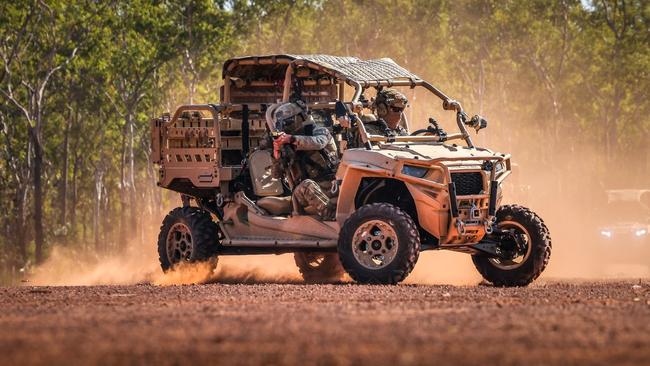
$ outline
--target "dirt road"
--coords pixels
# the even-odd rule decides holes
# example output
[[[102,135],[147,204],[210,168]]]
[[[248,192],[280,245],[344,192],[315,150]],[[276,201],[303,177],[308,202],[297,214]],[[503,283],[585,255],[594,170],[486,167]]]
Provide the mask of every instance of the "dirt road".
[[[179,364],[202,363],[232,365],[254,364],[331,365],[487,364],[504,365],[539,364],[603,364],[650,365],[650,281],[596,284],[538,283],[528,288],[502,289],[482,286],[470,287],[407,285],[394,286],[263,284],[244,285],[220,284],[163,287],[148,285],[84,287],[36,287],[0,288],[0,352],[3,364]]]

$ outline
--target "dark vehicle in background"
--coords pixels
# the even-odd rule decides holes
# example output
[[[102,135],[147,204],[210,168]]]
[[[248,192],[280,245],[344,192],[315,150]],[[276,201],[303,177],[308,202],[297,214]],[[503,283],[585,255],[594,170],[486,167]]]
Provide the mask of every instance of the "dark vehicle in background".
[[[599,224],[597,228],[597,242],[600,258],[605,258],[608,264],[644,265],[650,272],[650,190],[623,189],[605,191],[607,199],[606,204],[598,209]]]

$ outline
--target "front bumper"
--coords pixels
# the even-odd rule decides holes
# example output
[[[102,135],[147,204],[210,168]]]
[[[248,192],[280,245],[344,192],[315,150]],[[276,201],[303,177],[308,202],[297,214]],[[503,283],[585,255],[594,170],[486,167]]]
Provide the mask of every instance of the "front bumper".
[[[396,177],[405,182],[416,204],[420,226],[429,233],[438,238],[440,245],[465,245],[479,242],[485,235],[490,233],[495,219],[496,210],[501,200],[502,195],[500,185],[511,172],[510,156],[505,154],[501,156],[475,158],[441,159],[419,163],[415,163],[411,160],[400,162],[396,168]],[[459,195],[451,175],[458,173],[480,173],[483,177],[483,188],[475,194],[467,194],[466,190],[462,190]],[[417,166],[434,170],[440,170],[438,177],[443,178],[436,181],[430,179],[413,177],[402,173],[402,168],[405,164]],[[481,168],[485,161],[492,161],[492,168],[489,172]],[[497,163],[501,163],[502,170],[496,171]]]

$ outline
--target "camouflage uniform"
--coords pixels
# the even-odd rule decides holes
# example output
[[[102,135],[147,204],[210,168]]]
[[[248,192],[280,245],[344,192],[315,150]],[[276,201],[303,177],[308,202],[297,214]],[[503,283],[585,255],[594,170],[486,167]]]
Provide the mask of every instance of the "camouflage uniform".
[[[392,136],[404,136],[408,135],[408,130],[401,125],[404,120],[403,114],[400,113],[400,123],[394,128],[390,128],[385,119],[390,112],[389,108],[400,108],[403,110],[408,104],[407,98],[401,93],[393,89],[384,89],[378,92],[371,107],[378,117],[372,114],[364,114],[359,117],[369,135]],[[355,148],[363,146],[359,128],[355,126],[351,129],[351,138],[348,142],[348,148]]]
[[[294,183],[292,198],[295,214],[301,214],[317,215],[326,220],[334,219],[336,203],[336,194],[332,193],[332,182],[335,178],[335,172],[338,165],[338,156],[335,142],[328,129],[316,125],[311,117],[295,108],[296,103],[289,103],[277,108],[274,116],[276,130],[292,135],[289,141],[293,155],[288,167],[283,167],[279,159],[274,160],[273,175],[278,178],[289,176]],[[286,120],[292,118],[296,119],[290,124],[281,123],[282,119]]]

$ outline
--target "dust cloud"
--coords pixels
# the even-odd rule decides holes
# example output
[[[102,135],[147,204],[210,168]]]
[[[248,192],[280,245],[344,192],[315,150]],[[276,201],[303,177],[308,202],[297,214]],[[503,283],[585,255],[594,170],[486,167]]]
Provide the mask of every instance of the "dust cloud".
[[[541,279],[581,279],[650,278],[650,234],[638,239],[630,232],[622,238],[606,238],[600,233],[603,228],[625,222],[650,228],[649,214],[641,212],[611,212],[607,205],[607,189],[649,189],[650,158],[638,153],[608,156],[604,145],[572,125],[569,117],[555,126],[551,124],[524,120],[492,101],[489,109],[481,112],[488,120],[488,128],[477,133],[470,132],[476,146],[484,147],[512,155],[513,172],[503,185],[504,198],[502,203],[519,204],[528,207],[541,216],[550,230],[553,247],[550,262]],[[463,254],[450,252],[423,252],[408,282],[417,283],[475,284],[482,280],[474,268],[470,257]],[[406,110],[412,130],[424,128],[429,117],[436,118],[447,131],[457,131],[452,113],[441,111],[435,97],[406,87],[403,91],[414,103]],[[467,113],[471,115],[477,112],[466,102]],[[521,95],[532,94],[521,85]]]
[[[173,271],[163,273],[159,265],[154,240],[150,247],[141,246],[128,249],[123,255],[111,255],[101,256],[84,254],[65,248],[55,248],[46,262],[36,268],[26,281],[26,285],[68,286],[89,285],[114,285],[153,284],[162,286],[191,284],[222,283],[303,283],[291,255],[272,255],[229,257],[222,256],[215,261],[183,264]]]
[[[174,285],[216,283],[244,284],[265,283],[303,283],[291,254],[279,255],[223,256],[216,262],[188,264],[164,274],[159,265],[153,240],[150,247],[130,250],[126,255],[100,256],[79,254],[64,248],[56,248],[44,264],[36,268],[25,285],[69,286],[74,285],[123,285],[147,283],[163,286]],[[553,241],[553,249],[550,264],[541,278],[555,280],[603,279],[620,278],[649,278],[648,265],[611,261],[612,254],[595,251],[589,247],[596,244],[583,240],[573,227],[562,222],[562,213],[554,215],[547,212],[545,219],[551,230]],[[475,285],[481,282],[481,277],[474,268],[470,257],[466,254],[444,251],[429,251],[421,253],[417,265],[405,283],[435,285],[441,284],[462,285]],[[351,281],[347,276],[344,282]]]
[[[155,258],[155,248],[148,252],[130,249],[122,255],[109,255],[105,256],[82,252],[62,247],[55,247],[46,262],[34,269],[32,274],[28,277],[27,284],[40,285],[56,285],[60,286],[75,285],[106,285],[110,284],[119,285],[134,284],[153,281],[157,272]]]
[[[547,278],[578,279],[650,278],[650,234],[637,238],[629,227],[626,233],[617,234],[611,238],[603,237],[601,230],[619,225],[632,225],[638,227],[650,227],[649,214],[638,209],[614,211],[608,203],[607,189],[647,189],[644,176],[647,172],[646,161],[643,156],[631,154],[622,161],[606,157],[602,145],[577,137],[577,142],[570,144],[552,144],[536,137],[523,135],[518,137],[517,141],[506,144],[501,141],[494,141],[495,149],[500,150],[499,145],[511,145],[506,151],[512,153],[514,162],[519,164],[505,184],[506,203],[518,203],[531,208],[541,216],[550,230],[553,244],[551,259],[543,276]],[[537,158],[534,151],[539,151]]]
[[[606,189],[644,188],[648,169],[645,157],[636,155],[626,156],[624,165],[608,159],[600,145],[578,136],[569,143],[562,144],[549,138],[547,127],[518,120],[504,111],[496,110],[484,112],[489,122],[488,128],[477,135],[471,132],[476,145],[511,154],[514,165],[513,173],[503,185],[504,203],[517,203],[530,208],[541,216],[550,229],[553,247],[549,265],[541,279],[583,279],[650,278],[650,234],[645,242],[625,240],[606,240],[599,234],[602,227],[618,220],[605,210]],[[216,267],[207,264],[189,265],[164,275],[159,267],[154,237],[158,233],[152,233],[149,239],[131,247],[122,255],[103,256],[83,255],[64,248],[55,247],[46,263],[36,268],[28,280],[30,284],[49,285],[94,285],[150,283],[161,285],[197,283],[303,283],[291,255],[234,256],[221,256]],[[468,255],[444,251],[422,252],[419,261],[406,283],[417,284],[438,284],[473,285],[482,282]],[[425,127],[427,118],[432,116],[439,120],[447,131],[456,131],[453,113],[441,111],[438,100],[428,95],[407,89],[405,93],[413,103],[407,112],[412,130]],[[647,219],[639,213],[639,222],[648,224]]]
[[[517,150],[526,145],[538,148],[541,144],[533,139],[523,140],[521,136],[519,142],[510,149],[501,149],[498,141],[492,141],[498,151],[511,152],[517,165],[504,187],[504,202],[518,203],[531,208],[543,218],[551,232],[553,247],[550,263],[541,279],[563,280],[629,278],[650,278],[650,240],[643,244],[614,240],[605,243],[598,230],[605,220],[606,214],[601,208],[606,201],[605,188],[640,188],[636,186],[626,186],[624,182],[634,182],[633,177],[618,173],[618,184],[604,182],[598,171],[589,169],[591,158],[586,159],[583,169],[578,163],[564,162],[566,168],[560,167],[542,174],[535,167],[535,162],[517,160]],[[149,283],[161,286],[200,283],[303,283],[291,254],[278,255],[221,256],[215,269],[214,264],[200,264],[186,265],[175,271],[163,274],[158,263],[154,235],[150,239],[129,248],[124,254],[103,256],[84,254],[56,246],[46,262],[34,270],[27,283],[31,285],[100,285]],[[474,268],[470,257],[466,254],[443,251],[422,252],[414,271],[405,282],[412,284],[435,284],[474,285],[481,282],[481,277]],[[581,182],[579,193],[569,186],[576,182]],[[586,155],[579,154],[571,159],[579,159]],[[558,156],[556,162],[566,157]]]

